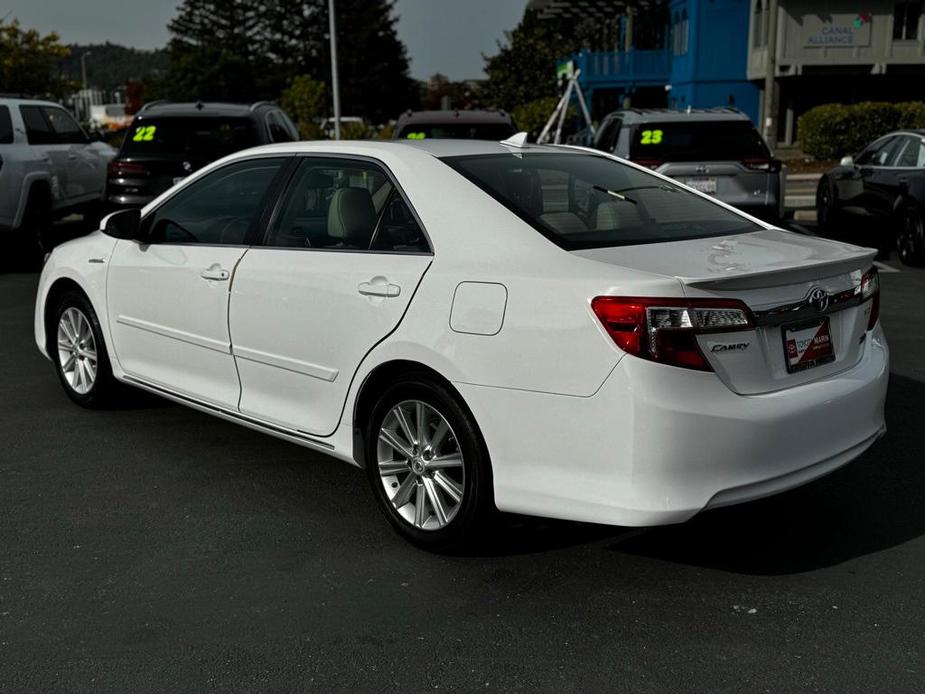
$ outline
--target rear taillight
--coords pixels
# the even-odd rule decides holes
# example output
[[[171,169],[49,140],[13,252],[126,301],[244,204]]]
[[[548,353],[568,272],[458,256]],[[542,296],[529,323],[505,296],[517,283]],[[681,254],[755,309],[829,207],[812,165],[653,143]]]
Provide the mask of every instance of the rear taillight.
[[[661,166],[663,163],[662,161],[653,159],[632,159],[633,163],[638,164],[636,165],[647,167],[654,170]]]
[[[860,286],[861,302],[871,300],[871,309],[867,329],[872,330],[875,326],[879,318],[880,300],[880,296],[879,273],[876,267],[871,267],[862,277]]]
[[[144,166],[138,164],[117,160],[111,160],[107,168],[108,176],[112,178],[128,178],[148,175],[148,169]]]
[[[619,348],[635,356],[676,366],[708,371],[712,369],[700,350],[696,338],[697,334],[751,329],[754,324],[750,310],[743,302],[736,300],[697,300],[691,301],[643,297],[622,297],[603,296],[592,299],[592,309],[610,336]]]
[[[758,171],[770,173],[776,173],[781,170],[782,164],[780,160],[758,157],[760,158],[747,158],[741,162],[744,167],[754,171]]]

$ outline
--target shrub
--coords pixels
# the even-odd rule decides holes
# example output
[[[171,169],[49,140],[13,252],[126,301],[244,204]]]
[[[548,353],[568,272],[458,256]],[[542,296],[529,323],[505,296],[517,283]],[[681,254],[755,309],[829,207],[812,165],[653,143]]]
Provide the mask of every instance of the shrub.
[[[813,108],[800,117],[798,124],[800,142],[803,152],[817,159],[835,159],[846,154],[857,153],[873,140],[891,131],[902,128],[925,128],[925,102],[890,103],[876,102],[863,102],[854,105],[828,104]]]

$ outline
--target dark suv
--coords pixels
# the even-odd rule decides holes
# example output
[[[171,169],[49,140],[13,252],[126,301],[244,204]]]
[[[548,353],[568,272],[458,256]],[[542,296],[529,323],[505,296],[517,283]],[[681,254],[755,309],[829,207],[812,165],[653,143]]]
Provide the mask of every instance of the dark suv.
[[[448,110],[446,111],[408,111],[400,116],[393,131],[393,139],[469,139],[501,141],[517,133],[511,117],[506,111],[480,110]]]
[[[236,151],[264,144],[299,140],[298,131],[288,116],[277,105],[267,102],[259,102],[251,105],[223,103],[177,103],[160,101],[147,104],[137,113],[126,134],[118,155],[109,164],[107,180],[107,201],[110,206],[143,206],[186,176],[209,163]]]
[[[778,222],[783,214],[785,171],[747,115],[733,108],[679,110],[660,109],[626,109],[610,113],[602,122],[595,138],[595,147],[655,170],[695,189],[711,195],[748,213],[771,222]]]

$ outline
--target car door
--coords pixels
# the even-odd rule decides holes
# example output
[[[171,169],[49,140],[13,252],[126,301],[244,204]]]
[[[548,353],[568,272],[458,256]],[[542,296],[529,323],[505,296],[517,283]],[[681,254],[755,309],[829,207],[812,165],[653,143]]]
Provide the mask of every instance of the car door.
[[[911,140],[910,136],[898,135],[892,138],[889,145],[880,152],[870,167],[862,167],[862,175],[864,182],[864,203],[870,215],[878,218],[891,219],[893,215],[895,201],[899,195],[901,184],[900,180],[905,170],[899,166],[899,159]]]
[[[64,153],[63,162],[67,172],[66,177],[65,195],[70,205],[100,198],[105,181],[105,160],[90,148],[90,141],[77,122],[67,111],[59,107],[43,106],[42,110],[54,133],[57,144]]]
[[[252,240],[259,237],[268,207],[287,158],[279,157],[256,157],[224,165],[187,185],[142,218],[142,233],[149,243],[119,241],[109,262],[107,289],[108,312],[113,350],[127,376],[230,409],[237,409],[240,389],[231,348],[228,320],[229,289],[236,268]]]
[[[234,355],[242,385],[240,412],[320,437],[336,431],[350,383],[365,354],[397,327],[432,257],[424,232],[399,188],[384,167],[370,160],[333,157],[304,157],[274,215],[264,248],[252,248],[238,264],[229,312]]]
[[[50,175],[49,183],[52,197],[52,206],[56,209],[65,207],[71,203],[68,192],[70,188],[68,172],[68,146],[61,143],[46,116],[42,106],[34,104],[24,104],[19,107],[21,117],[25,126],[28,143],[36,159],[42,161],[49,171]]]

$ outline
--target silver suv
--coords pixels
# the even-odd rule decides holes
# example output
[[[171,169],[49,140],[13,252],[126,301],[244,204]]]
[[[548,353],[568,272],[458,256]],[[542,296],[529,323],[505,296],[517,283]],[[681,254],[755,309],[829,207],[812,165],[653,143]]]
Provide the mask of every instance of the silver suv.
[[[746,114],[732,108],[683,111],[660,109],[626,109],[613,112],[603,120],[595,138],[594,147],[648,167],[764,220],[777,224],[783,215],[785,170]]]
[[[0,238],[8,250],[10,243],[29,255],[40,253],[53,219],[75,212],[83,212],[101,205],[103,201],[107,163],[116,152],[106,143],[91,141],[71,114],[59,105],[51,102],[0,96]]]

